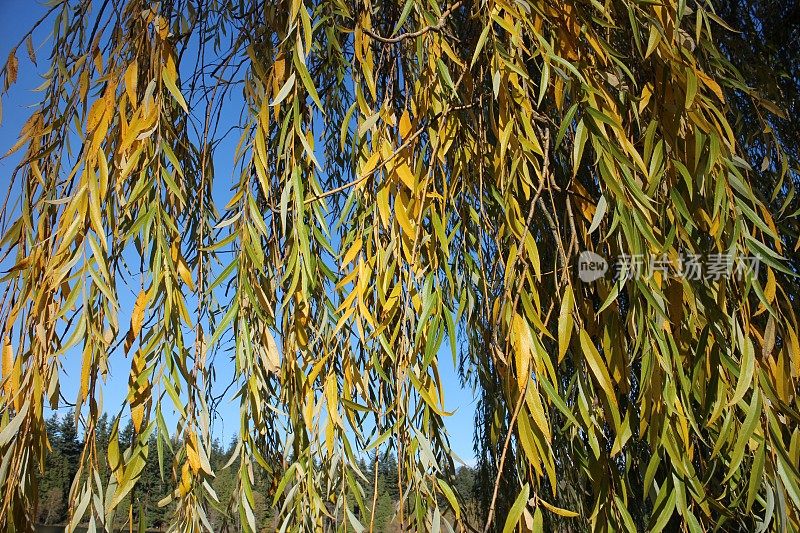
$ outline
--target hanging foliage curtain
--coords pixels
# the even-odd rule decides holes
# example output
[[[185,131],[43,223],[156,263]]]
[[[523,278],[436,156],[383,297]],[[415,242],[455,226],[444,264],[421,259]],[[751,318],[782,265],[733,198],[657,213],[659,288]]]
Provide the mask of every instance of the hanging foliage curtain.
[[[208,508],[226,509],[241,529],[256,531],[253,488],[257,476],[267,476],[280,528],[289,531],[370,531],[375,502],[358,461],[376,450],[396,455],[399,502],[394,519],[404,530],[629,530],[800,527],[800,430],[796,386],[800,365],[795,264],[783,257],[797,247],[796,223],[765,194],[764,171],[780,173],[779,200],[794,190],[795,169],[761,161],[754,147],[741,143],[737,115],[747,101],[748,120],[777,154],[783,147],[768,134],[775,107],[748,87],[715,37],[730,31],[707,1],[569,0],[500,0],[488,2],[280,0],[265,3],[203,0],[52,1],[38,31],[53,28],[37,59],[46,68],[40,99],[13,148],[21,156],[3,212],[2,397],[0,404],[0,530],[32,529],[37,477],[48,448],[44,409],[72,402],[85,443],[71,491],[69,520],[102,530],[130,511],[127,499],[147,461],[163,461],[162,448],[173,448],[175,461],[160,466],[174,488],[161,503],[174,509],[172,530],[209,530]],[[452,485],[455,464],[444,422],[446,395],[439,368],[441,357],[456,357],[465,384],[477,390],[476,452],[484,496],[481,524],[467,521]],[[591,250],[612,263],[619,257],[662,258],[675,265],[689,255],[759,258],[761,268],[713,278],[655,272],[581,280],[578,257]],[[215,404],[238,402],[237,487],[232,501],[218,501],[209,460]],[[126,405],[103,405],[103,389],[110,372],[130,374]],[[121,409],[107,450],[97,447],[93,434],[102,411]],[[79,359],[78,397],[62,398],[59,385],[66,359]],[[130,417],[136,430],[132,446],[119,448],[119,418]],[[7,88],[16,78],[24,45],[11,54],[3,71]],[[150,435],[158,437],[158,458],[147,453]]]

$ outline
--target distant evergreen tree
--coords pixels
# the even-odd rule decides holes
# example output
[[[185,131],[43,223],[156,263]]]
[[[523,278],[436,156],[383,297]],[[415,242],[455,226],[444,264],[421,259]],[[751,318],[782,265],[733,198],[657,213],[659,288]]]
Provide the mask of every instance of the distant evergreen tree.
[[[58,434],[60,424],[57,414],[53,413],[46,423],[46,429],[51,451],[46,455],[44,475],[39,478],[39,507],[37,515],[37,519],[40,523],[47,524],[57,523],[66,514],[64,489],[65,483],[63,468],[63,456],[61,452],[60,441]]]
[[[71,408],[62,418],[58,427],[58,438],[59,448],[65,460],[68,475],[67,477],[70,484],[77,470],[78,464],[84,443],[79,438],[77,428],[75,422],[75,413]]]
[[[376,507],[374,524],[375,531],[379,532],[383,532],[387,531],[394,515],[394,510],[396,503],[394,499],[389,494],[387,490],[379,494]]]
[[[106,456],[104,452],[108,449],[109,441],[110,443],[111,426],[108,415],[104,412],[98,420],[95,432],[96,445],[99,452],[100,452],[101,472],[103,479],[109,475],[107,460]]]
[[[70,410],[60,417],[55,412],[45,421],[50,448],[45,457],[45,469],[38,482],[39,506],[36,516],[38,522],[45,525],[63,525],[67,518],[70,488],[76,474],[78,461],[84,445],[83,439],[76,426],[74,411]],[[182,446],[179,440],[173,438],[169,445],[163,445],[160,460],[157,439],[152,436],[148,442],[148,457],[156,459],[148,461],[135,488],[129,496],[133,503],[133,527],[138,528],[141,520],[143,527],[157,529],[165,528],[174,509],[174,503],[159,508],[158,502],[172,491],[174,451]],[[234,461],[228,469],[222,469],[230,460],[236,449],[237,438],[233,437],[225,447],[218,438],[212,442],[210,461],[217,475],[211,484],[221,503],[207,510],[209,519],[215,531],[240,531],[238,512],[229,511],[236,508],[235,493],[237,486],[238,459]],[[267,526],[273,513],[266,476],[260,473],[255,478],[254,493],[258,523]],[[95,430],[95,444],[101,453],[108,449],[114,422],[105,413],[98,418]],[[120,449],[125,450],[135,441],[136,433],[132,423],[129,419],[119,431]],[[127,513],[121,513],[116,516],[115,527],[121,530],[128,530],[129,517]],[[104,480],[111,475],[104,457],[101,472]]]
[[[398,473],[398,465],[395,456],[387,451],[381,458],[379,462],[379,476],[383,478],[385,489],[392,501],[399,501]]]

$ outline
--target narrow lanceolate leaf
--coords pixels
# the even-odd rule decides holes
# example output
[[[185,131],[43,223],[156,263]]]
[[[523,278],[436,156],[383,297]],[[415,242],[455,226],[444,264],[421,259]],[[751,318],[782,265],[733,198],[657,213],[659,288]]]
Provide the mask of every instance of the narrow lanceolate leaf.
[[[574,298],[572,286],[568,285],[564,290],[562,298],[558,321],[558,362],[560,363],[568,350],[574,324],[574,320],[572,316],[574,305]]]
[[[142,329],[145,310],[147,306],[148,292],[141,289],[134,303],[131,319],[130,329],[126,338],[125,345],[125,351],[128,352],[136,338],[138,337]]]
[[[168,63],[162,72],[164,84],[180,106],[188,114],[188,107],[184,97],[177,85],[177,74],[174,68],[174,63]]]
[[[586,362],[594,378],[598,383],[602,389],[607,399],[610,404],[616,406],[617,402],[616,394],[606,365],[590,337],[586,331],[581,328],[580,335],[580,339],[581,345]]]
[[[734,405],[742,399],[750,388],[753,379],[755,367],[755,351],[752,342],[749,338],[745,338],[742,344],[741,364],[739,370],[739,375],[730,405]]]
[[[770,315],[768,318],[764,334],[762,349],[762,355],[766,357],[770,355],[775,347],[776,335],[775,322],[774,317]]]
[[[266,368],[271,372],[277,372],[280,367],[280,354],[276,343],[273,337],[269,332],[265,332],[266,344]]]
[[[531,367],[531,363],[533,355],[533,340],[530,329],[526,320],[521,315],[515,314],[512,324],[512,330],[514,349],[514,360],[518,386],[521,390],[525,388],[530,377]]]
[[[761,396],[758,389],[754,389],[753,395],[745,420],[737,434],[736,440],[731,457],[729,469],[726,480],[734,475],[742,461],[745,451],[745,446],[753,435],[761,416],[762,407],[761,406]]]
[[[582,160],[585,147],[588,136],[588,132],[583,120],[579,121],[575,131],[575,138],[572,158],[573,176],[577,173],[580,164]]]
[[[503,533],[509,533],[515,530],[526,507],[529,495],[529,491],[530,489],[527,483],[526,483],[518,495],[511,508],[505,521],[505,524],[503,529]]]
[[[442,491],[448,502],[455,513],[456,519],[460,519],[461,515],[461,509],[457,499],[453,491],[450,487],[445,481],[441,479],[436,479]]]
[[[599,226],[602,221],[605,214],[607,210],[607,202],[605,196],[601,196],[596,208],[588,233],[593,233]]]
[[[2,355],[2,381],[5,398],[6,403],[10,403],[16,392],[18,390],[19,384],[15,382],[13,370],[14,368],[14,351],[9,336],[6,335],[3,342]]]
[[[270,106],[276,106],[280,104],[288,95],[294,86],[295,79],[295,75],[296,74],[292,73],[275,96],[274,100],[270,104]]]
[[[578,517],[579,515],[578,513],[566,509],[560,508],[549,503],[542,499],[539,499],[539,501],[545,508],[554,513],[560,516],[571,518]]]

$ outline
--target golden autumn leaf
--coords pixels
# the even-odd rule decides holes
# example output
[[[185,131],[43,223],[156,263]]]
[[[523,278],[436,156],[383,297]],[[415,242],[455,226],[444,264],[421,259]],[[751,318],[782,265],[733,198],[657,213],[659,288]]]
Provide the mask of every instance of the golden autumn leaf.
[[[132,105],[138,103],[137,90],[138,92],[138,63],[135,59],[129,65],[126,70],[124,78],[126,95]]]
[[[404,110],[401,116],[399,123],[399,130],[400,136],[404,139],[408,138],[409,134],[411,131],[412,126],[408,110]]]
[[[125,346],[125,352],[129,351],[133,343],[140,333],[141,332],[144,319],[144,315],[148,302],[148,292],[143,289],[141,289],[135,300],[131,316],[131,323],[129,331],[126,337]]]
[[[193,474],[197,474],[202,468],[202,467],[197,447],[197,438],[195,433],[190,432],[185,448],[187,456],[187,460]]]
[[[10,337],[6,335],[3,342],[2,357],[2,376],[4,393],[7,402],[14,397],[19,387],[19,384],[15,378],[14,367],[14,352]]]
[[[375,169],[381,158],[380,152],[374,152],[367,160],[364,164],[361,170],[361,176],[364,177],[369,175]]]
[[[5,67],[6,73],[6,78],[5,83],[6,89],[17,81],[19,64],[16,55],[16,49],[12,49],[7,59]]]
[[[574,304],[574,297],[572,288],[569,284],[565,289],[562,299],[558,321],[558,362],[560,363],[564,357],[568,348],[572,332],[574,321],[572,315]]]
[[[264,337],[266,341],[265,360],[265,365],[268,371],[276,374],[280,368],[280,353],[274,338],[270,332],[266,330]]]
[[[396,170],[397,174],[400,178],[402,182],[406,187],[412,191],[416,190],[415,189],[415,178],[413,173],[411,169],[407,163],[402,163]]]
[[[515,368],[517,379],[517,384],[520,390],[525,388],[530,378],[531,368],[531,364],[533,357],[533,341],[530,329],[526,320],[520,314],[515,314],[513,320],[511,328],[513,339]]]
[[[581,345],[586,362],[596,380],[602,388],[609,403],[615,406],[617,405],[617,399],[609,373],[606,365],[590,337],[584,329],[580,329],[580,336]]]

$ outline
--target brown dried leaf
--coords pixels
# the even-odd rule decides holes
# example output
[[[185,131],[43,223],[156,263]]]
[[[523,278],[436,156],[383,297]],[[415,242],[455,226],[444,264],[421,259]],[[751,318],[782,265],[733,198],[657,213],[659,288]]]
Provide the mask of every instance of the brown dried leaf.
[[[6,65],[6,79],[5,88],[7,89],[17,81],[18,73],[18,60],[16,56],[16,49],[13,49],[9,54]]]

